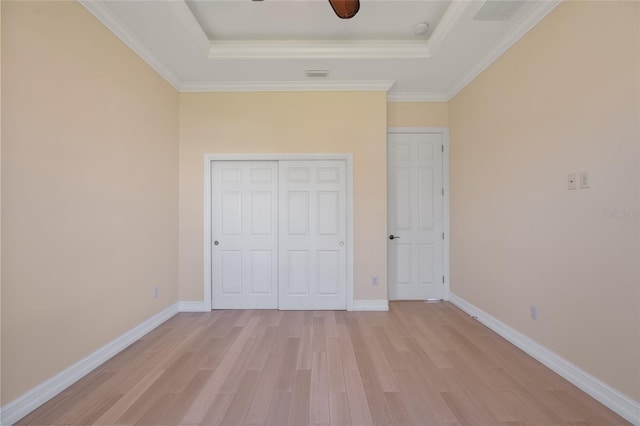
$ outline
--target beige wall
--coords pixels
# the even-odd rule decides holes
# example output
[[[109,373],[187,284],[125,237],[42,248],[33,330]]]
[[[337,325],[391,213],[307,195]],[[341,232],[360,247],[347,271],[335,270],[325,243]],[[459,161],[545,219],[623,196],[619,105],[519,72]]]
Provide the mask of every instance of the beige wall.
[[[178,94],[76,2],[2,2],[2,207],[1,334],[2,405],[10,401],[172,303],[178,300],[203,300],[203,154],[208,153],[259,153],[350,152],[354,154],[355,214],[355,299],[386,299],[386,127],[451,127],[452,291],[639,401],[640,305],[639,281],[640,237],[639,61],[638,3],[564,3],[449,103],[385,102],[385,93],[258,93]],[[589,169],[592,189],[567,192],[566,174]],[[630,210],[635,217],[611,218],[603,213],[610,209]],[[537,304],[540,317],[535,323],[528,318],[528,306]],[[370,287],[370,276],[380,276],[380,286]],[[156,284],[161,292],[158,300],[151,298]]]
[[[2,249],[2,236],[1,238],[2,230],[2,195],[1,174],[2,154],[1,156],[2,148],[2,110],[1,106],[2,102],[0,102],[0,407],[2,403],[2,363],[2,304],[1,298],[2,292],[2,255],[1,257]],[[2,7],[0,7],[0,46],[2,45],[1,38],[2,30]],[[0,53],[0,82],[2,78],[2,64],[1,66],[2,58]],[[2,98],[1,92],[2,92],[0,83],[0,99]]]
[[[387,105],[387,127],[446,127],[449,125],[448,114],[448,102],[389,102]]]
[[[639,212],[639,48],[639,2],[570,2],[562,4],[451,101],[449,113],[451,138],[451,291],[634,399],[640,400]],[[567,173],[588,170],[591,176],[591,189],[567,191]],[[631,217],[610,217],[605,212],[615,209],[636,214]],[[538,306],[539,320],[529,320],[529,305]]]
[[[2,369],[2,405],[7,403],[177,301],[177,185],[178,93],[76,2],[2,2]],[[153,286],[159,286],[159,299],[153,299]]]
[[[386,94],[382,92],[312,92],[276,93],[206,93],[200,94],[182,93],[180,99],[180,301],[203,301],[203,162],[205,153],[353,153],[354,171],[354,251],[355,299],[386,299],[386,107]],[[370,285],[371,276],[379,276],[380,284],[376,288]]]

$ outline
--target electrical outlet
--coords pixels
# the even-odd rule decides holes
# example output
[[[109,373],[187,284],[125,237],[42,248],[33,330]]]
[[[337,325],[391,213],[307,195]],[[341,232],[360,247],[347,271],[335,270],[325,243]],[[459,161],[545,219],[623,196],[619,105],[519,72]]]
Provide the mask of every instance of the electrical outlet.
[[[580,188],[582,189],[586,189],[590,187],[590,182],[589,173],[588,171],[584,171],[580,173]]]
[[[158,286],[155,286],[153,290],[153,297],[157,299],[159,294],[159,290]]]
[[[378,286],[378,278],[379,277],[375,276],[371,278],[371,285],[374,286]]]
[[[538,311],[536,306],[535,305],[531,305],[530,308],[530,318],[534,320],[537,320],[538,316]]]
[[[577,190],[577,177],[576,173],[570,173],[568,176],[568,189],[571,190]]]

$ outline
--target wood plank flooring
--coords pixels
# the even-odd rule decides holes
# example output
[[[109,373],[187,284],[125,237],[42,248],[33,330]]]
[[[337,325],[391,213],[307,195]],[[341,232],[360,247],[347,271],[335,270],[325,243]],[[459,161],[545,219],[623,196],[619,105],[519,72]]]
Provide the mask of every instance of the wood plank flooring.
[[[20,421],[19,425],[296,425],[594,425],[624,425],[629,423],[447,302],[428,304],[420,302],[391,302],[389,312],[278,311],[238,310],[178,314]]]

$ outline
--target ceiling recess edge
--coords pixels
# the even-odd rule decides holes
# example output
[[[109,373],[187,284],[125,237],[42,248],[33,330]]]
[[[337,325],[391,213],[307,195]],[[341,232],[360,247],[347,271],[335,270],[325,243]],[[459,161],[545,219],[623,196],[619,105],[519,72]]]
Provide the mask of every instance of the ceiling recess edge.
[[[452,1],[429,39],[425,41],[417,41],[383,40],[340,42],[314,41],[223,41],[209,40],[204,31],[195,18],[184,0],[171,0],[169,4],[198,45],[207,55],[211,59],[311,59],[318,58],[329,59],[333,58],[362,59],[411,58],[429,58],[434,52],[467,9],[472,4],[473,0]]]

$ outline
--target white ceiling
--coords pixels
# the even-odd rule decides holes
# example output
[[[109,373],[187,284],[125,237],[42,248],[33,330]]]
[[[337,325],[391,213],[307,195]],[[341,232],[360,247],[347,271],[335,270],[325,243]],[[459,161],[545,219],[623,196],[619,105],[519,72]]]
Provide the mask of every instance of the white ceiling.
[[[448,100],[553,9],[560,2],[545,0],[453,0],[361,0],[360,12],[350,20],[338,19],[327,0],[149,0],[79,0],[82,4],[174,86],[181,91],[314,90],[389,90],[389,98],[399,100]],[[306,77],[305,70],[329,70],[326,78]],[[413,30],[417,23],[428,23],[426,34],[416,35]]]
[[[413,28],[416,23],[425,22],[434,27],[441,19],[449,5],[450,1],[372,1],[363,0],[362,6],[357,16],[347,20],[337,18],[327,0],[303,1],[276,1],[272,0],[260,1],[208,1],[188,0],[187,5],[208,37],[213,40],[383,40],[428,40],[429,32],[419,37],[413,33]]]

